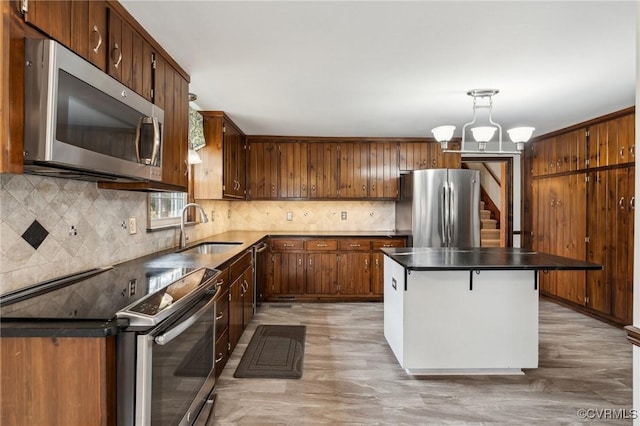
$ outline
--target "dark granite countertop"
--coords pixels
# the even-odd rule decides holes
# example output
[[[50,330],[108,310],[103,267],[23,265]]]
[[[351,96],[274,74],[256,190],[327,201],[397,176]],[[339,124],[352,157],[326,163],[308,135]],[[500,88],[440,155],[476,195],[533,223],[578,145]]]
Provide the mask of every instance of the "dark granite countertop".
[[[239,243],[223,253],[206,254],[185,252],[176,247],[167,249],[112,266],[98,268],[93,272],[66,285],[56,286],[55,282],[40,283],[0,297],[0,336],[61,337],[102,337],[115,334],[126,324],[115,320],[116,312],[141,298],[165,282],[200,267],[221,269],[229,265],[234,258],[268,237],[277,236],[296,238],[303,237],[394,237],[407,235],[390,232],[368,231],[349,232],[345,231],[228,231],[188,243],[186,250],[206,242],[229,243]],[[130,296],[128,289],[130,280],[136,280],[136,293]]]
[[[385,248],[381,250],[388,256],[408,270],[426,271],[445,270],[601,270],[603,265],[517,248],[471,248],[467,249],[455,248]]]

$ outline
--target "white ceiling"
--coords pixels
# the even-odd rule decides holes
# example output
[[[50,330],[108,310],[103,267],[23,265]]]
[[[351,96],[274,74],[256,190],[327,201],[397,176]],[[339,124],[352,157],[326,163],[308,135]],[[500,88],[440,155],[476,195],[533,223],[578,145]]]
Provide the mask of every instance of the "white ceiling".
[[[247,135],[420,137],[431,136],[430,129],[441,124],[455,124],[458,136],[463,123],[471,119],[473,101],[465,93],[474,88],[499,88],[494,100],[493,118],[506,129],[518,125],[533,125],[538,135],[630,106],[635,104],[636,1],[464,1],[353,1],[148,1],[120,0],[123,5],[191,76],[190,92],[197,93],[196,110],[225,110]]]

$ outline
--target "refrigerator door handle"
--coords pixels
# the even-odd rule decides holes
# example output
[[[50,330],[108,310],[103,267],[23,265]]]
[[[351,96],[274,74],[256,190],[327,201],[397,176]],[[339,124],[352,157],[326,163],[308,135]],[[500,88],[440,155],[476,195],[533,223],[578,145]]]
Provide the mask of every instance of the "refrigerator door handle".
[[[449,218],[448,205],[448,182],[445,181],[443,185],[443,197],[441,205],[442,223],[442,238],[444,247],[448,246],[448,229],[449,225],[448,222]]]
[[[448,242],[448,246],[450,247],[452,242],[455,231],[455,221],[457,217],[454,213],[454,209],[453,209],[455,202],[454,200],[455,192],[454,184],[452,182],[448,182],[449,192],[448,199],[449,197],[448,207],[447,205],[449,219]]]

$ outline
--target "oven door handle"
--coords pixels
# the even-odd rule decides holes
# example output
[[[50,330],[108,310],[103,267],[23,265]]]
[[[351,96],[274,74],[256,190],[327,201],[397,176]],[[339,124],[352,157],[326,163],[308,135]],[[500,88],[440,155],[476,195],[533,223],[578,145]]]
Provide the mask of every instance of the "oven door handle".
[[[197,322],[200,317],[206,313],[215,302],[215,298],[213,296],[210,301],[193,315],[175,327],[163,334],[158,336],[154,338],[155,343],[159,345],[164,345],[170,342],[181,334],[185,331],[192,325]]]

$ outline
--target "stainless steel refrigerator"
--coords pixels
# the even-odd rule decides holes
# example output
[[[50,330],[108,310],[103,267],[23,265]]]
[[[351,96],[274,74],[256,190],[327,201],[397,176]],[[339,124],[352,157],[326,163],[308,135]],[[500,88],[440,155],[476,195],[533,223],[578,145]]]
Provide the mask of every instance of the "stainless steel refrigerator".
[[[412,232],[412,247],[480,247],[480,179],[478,171],[463,169],[430,169],[428,170],[417,170],[400,176],[401,196],[396,205],[396,230],[400,232]]]

